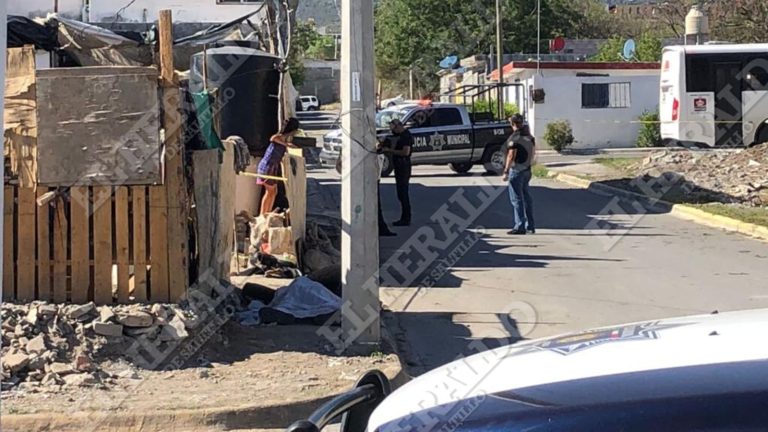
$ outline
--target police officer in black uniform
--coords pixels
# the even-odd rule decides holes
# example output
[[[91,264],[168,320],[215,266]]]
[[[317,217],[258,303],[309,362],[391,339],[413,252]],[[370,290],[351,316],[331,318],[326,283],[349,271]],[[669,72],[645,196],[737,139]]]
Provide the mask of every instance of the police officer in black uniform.
[[[394,146],[390,148],[386,147],[382,149],[385,154],[391,155],[394,171],[396,183],[397,195],[401,205],[401,218],[392,225],[400,227],[409,226],[411,222],[411,209],[409,189],[409,184],[412,172],[411,159],[412,148],[414,141],[411,133],[407,130],[398,118],[390,122],[390,129],[395,138]]]

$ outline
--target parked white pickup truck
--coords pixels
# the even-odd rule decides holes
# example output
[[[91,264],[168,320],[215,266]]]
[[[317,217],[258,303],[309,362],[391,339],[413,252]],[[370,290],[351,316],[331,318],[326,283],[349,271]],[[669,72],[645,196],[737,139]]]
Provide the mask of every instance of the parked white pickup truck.
[[[470,114],[465,105],[434,103],[429,105],[411,104],[399,105],[382,110],[376,115],[376,125],[380,141],[390,137],[389,124],[393,119],[400,119],[412,133],[414,140],[412,159],[412,165],[448,165],[455,173],[467,173],[475,164],[482,164],[488,172],[500,173],[503,169],[505,155],[502,146],[512,132],[510,124],[505,121],[493,121],[490,114]],[[342,130],[338,127],[324,137],[320,160],[324,165],[335,166],[340,153],[342,142]],[[388,176],[394,168],[388,160],[382,168],[382,175]]]

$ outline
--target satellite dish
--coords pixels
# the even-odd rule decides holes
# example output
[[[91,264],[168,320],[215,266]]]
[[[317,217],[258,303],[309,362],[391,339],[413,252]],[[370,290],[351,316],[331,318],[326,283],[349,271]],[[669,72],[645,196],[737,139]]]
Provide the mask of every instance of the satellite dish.
[[[625,42],[623,50],[622,55],[625,61],[630,61],[635,59],[636,51],[636,44],[634,40],[630,39]]]
[[[550,51],[553,53],[557,53],[563,51],[565,48],[566,42],[564,38],[562,37],[558,37],[551,41],[550,47]]]
[[[456,56],[448,56],[440,62],[439,66],[443,69],[451,69],[455,67],[457,65],[458,61],[458,57]]]

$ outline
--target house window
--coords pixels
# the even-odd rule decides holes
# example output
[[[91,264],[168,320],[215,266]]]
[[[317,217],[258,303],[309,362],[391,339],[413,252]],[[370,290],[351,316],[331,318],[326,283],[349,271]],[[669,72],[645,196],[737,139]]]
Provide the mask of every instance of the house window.
[[[627,82],[625,83],[616,83],[582,84],[582,108],[594,109],[609,108],[629,108],[631,105],[631,84]]]

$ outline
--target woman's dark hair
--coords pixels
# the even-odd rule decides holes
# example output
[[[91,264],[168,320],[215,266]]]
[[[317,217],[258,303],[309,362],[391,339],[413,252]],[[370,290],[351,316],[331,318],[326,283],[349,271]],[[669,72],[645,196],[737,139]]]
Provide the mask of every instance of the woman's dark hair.
[[[297,130],[300,128],[300,123],[298,119],[294,117],[290,117],[292,118],[287,119],[284,123],[280,133],[282,135],[288,134]]]

